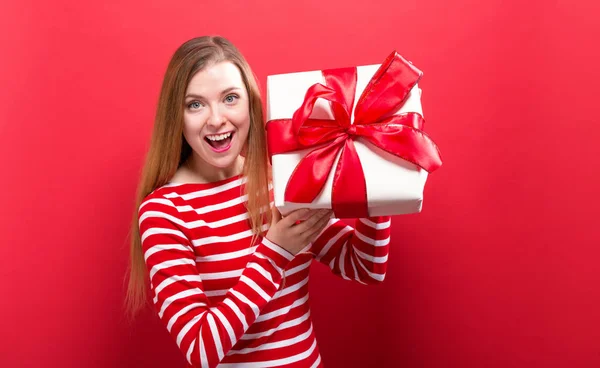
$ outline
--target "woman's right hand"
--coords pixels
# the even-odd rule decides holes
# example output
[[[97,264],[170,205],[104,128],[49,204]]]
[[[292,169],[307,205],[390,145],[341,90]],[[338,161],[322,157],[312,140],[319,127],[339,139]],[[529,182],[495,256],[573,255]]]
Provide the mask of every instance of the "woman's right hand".
[[[318,236],[326,226],[333,213],[330,209],[320,209],[316,210],[304,209],[295,210],[283,218],[278,210],[273,205],[272,210],[272,218],[271,225],[266,235],[267,239],[285,249],[292,254],[295,255]]]

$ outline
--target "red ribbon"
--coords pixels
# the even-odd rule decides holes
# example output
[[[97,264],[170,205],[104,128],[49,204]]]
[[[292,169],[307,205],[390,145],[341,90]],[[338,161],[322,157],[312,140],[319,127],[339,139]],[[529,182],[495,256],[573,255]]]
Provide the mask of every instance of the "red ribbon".
[[[309,148],[315,148],[301,160],[289,179],[284,196],[285,202],[310,203],[321,193],[340,150],[341,155],[335,170],[332,195],[332,207],[336,217],[368,217],[368,207],[365,177],[353,141],[357,136],[384,150],[431,172],[440,167],[442,163],[439,151],[434,142],[422,131],[424,120],[420,114],[413,112],[393,115],[402,105],[412,89],[422,76],[422,72],[394,51],[387,58],[369,82],[359,99],[354,112],[354,125],[350,119],[355,94],[357,75],[356,68],[331,69],[322,71],[327,85],[315,84],[308,89],[303,103],[290,119],[270,120],[267,124],[269,155],[274,155]],[[317,98],[322,98],[331,102],[334,120],[309,119]]]

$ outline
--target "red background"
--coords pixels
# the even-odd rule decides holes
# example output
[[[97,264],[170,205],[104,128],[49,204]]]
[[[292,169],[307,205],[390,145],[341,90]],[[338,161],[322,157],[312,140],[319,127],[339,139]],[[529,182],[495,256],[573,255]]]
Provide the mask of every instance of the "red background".
[[[389,272],[383,285],[366,287],[337,279],[322,265],[314,266],[311,290],[315,328],[327,367],[600,367],[600,291],[598,210],[599,202],[598,49],[592,45],[598,36],[600,8],[596,1],[458,1],[423,0],[351,2],[347,1],[189,1],[69,2],[17,1],[0,6],[0,156],[2,164],[0,254],[0,367],[182,367],[183,357],[154,314],[146,313],[131,327],[124,322],[121,305],[124,294],[122,284],[128,255],[127,238],[136,184],[149,139],[162,76],[172,52],[185,40],[203,34],[221,34],[231,39],[249,60],[264,91],[267,74],[379,63],[395,48],[425,72],[422,82],[426,129],[441,148],[445,164],[428,179],[422,214],[394,217]]]

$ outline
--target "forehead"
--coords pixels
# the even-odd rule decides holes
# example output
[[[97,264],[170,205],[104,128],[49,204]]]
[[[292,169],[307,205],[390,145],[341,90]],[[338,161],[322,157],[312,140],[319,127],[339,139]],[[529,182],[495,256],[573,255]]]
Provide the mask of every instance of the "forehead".
[[[189,82],[186,93],[191,93],[203,95],[217,94],[227,88],[236,87],[245,90],[245,88],[240,71],[235,64],[228,61],[224,61],[222,62],[210,64],[195,74]]]

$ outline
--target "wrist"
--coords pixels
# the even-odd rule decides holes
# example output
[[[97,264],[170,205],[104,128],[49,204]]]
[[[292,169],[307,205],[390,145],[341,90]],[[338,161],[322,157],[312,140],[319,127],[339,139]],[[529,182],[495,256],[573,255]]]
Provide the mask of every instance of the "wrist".
[[[270,238],[268,233],[263,239],[264,240],[274,247],[278,248],[286,254],[283,256],[291,261],[295,256],[295,254],[286,249],[287,248],[282,247],[278,241],[273,241],[271,237]]]
[[[274,270],[281,276],[283,270],[295,256],[277,244],[270,241],[267,237],[263,237],[256,250],[255,253],[258,253],[270,260],[270,262],[274,268]]]

